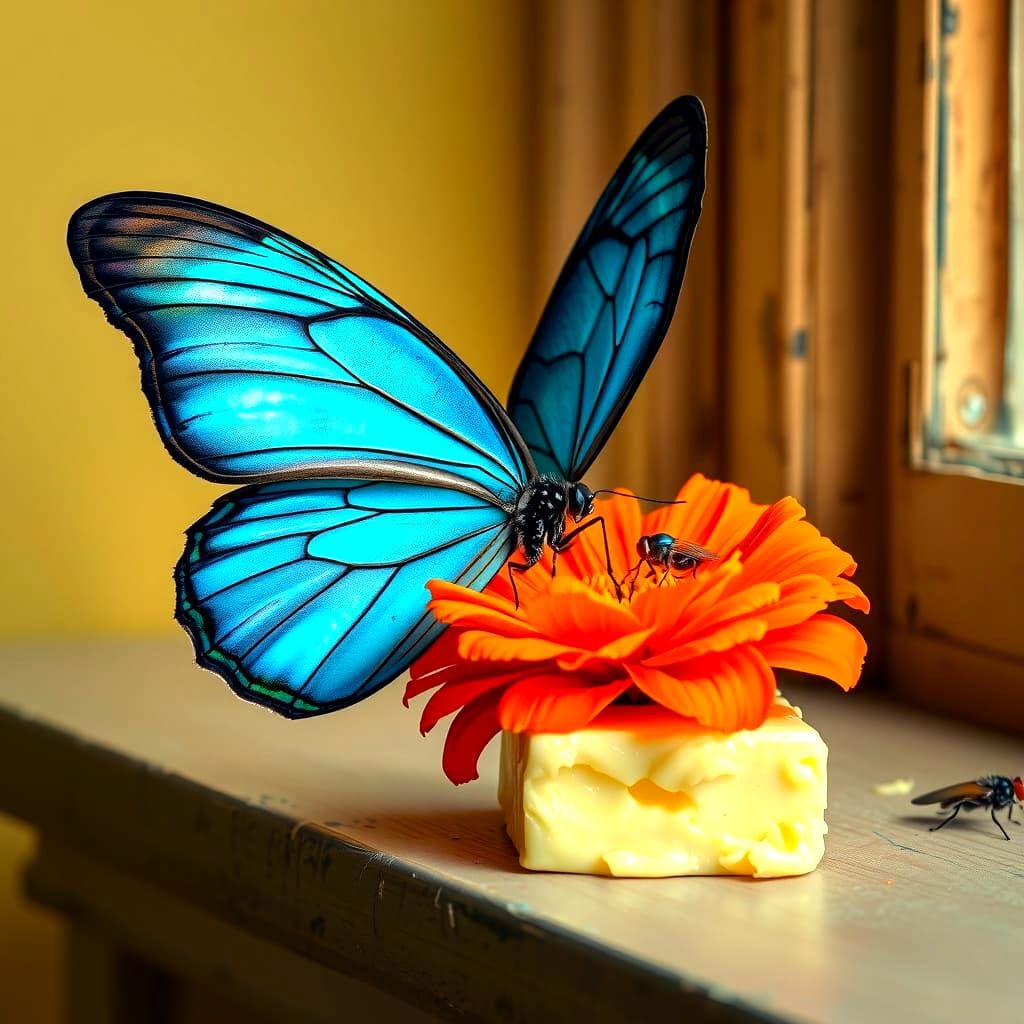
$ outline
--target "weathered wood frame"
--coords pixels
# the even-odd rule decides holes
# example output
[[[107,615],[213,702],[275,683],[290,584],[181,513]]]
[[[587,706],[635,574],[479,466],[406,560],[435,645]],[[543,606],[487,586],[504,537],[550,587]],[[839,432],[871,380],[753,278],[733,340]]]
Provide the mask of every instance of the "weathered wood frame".
[[[889,584],[888,667],[893,689],[915,701],[1002,727],[1024,728],[1024,632],[1014,595],[1024,569],[1021,534],[1024,517],[1024,487],[1002,480],[942,472],[924,464],[922,449],[924,418],[932,405],[930,367],[936,330],[936,192],[941,0],[907,0],[898,6],[894,129],[893,290],[889,378],[898,383],[891,396],[892,431],[888,443],[888,578]]]

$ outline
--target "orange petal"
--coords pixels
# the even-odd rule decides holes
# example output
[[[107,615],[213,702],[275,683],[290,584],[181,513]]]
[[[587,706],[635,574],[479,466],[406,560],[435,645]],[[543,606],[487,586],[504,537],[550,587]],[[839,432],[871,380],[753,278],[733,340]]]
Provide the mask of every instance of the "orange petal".
[[[440,669],[449,667],[459,662],[458,649],[458,639],[461,631],[457,628],[446,628],[428,649],[412,664],[410,672],[413,682],[433,674]],[[407,692],[407,699],[422,691],[422,689],[414,693]],[[437,684],[427,684],[427,689]]]
[[[851,689],[859,679],[868,647],[859,631],[848,622],[828,614],[818,614],[806,622],[771,632],[756,647],[772,666],[818,675],[833,680],[845,690]]]
[[[439,621],[455,624],[464,629],[479,629],[511,637],[521,637],[538,636],[538,631],[516,613],[512,613],[513,605],[509,602],[507,610],[493,610],[460,601],[436,600],[430,602],[428,606]]]
[[[623,496],[614,496],[599,501],[597,511],[606,519],[612,565],[620,577],[636,559],[636,543],[643,531],[642,505],[628,488],[615,488],[623,492]]]
[[[870,612],[870,601],[859,586],[843,576],[833,581],[834,600],[845,602],[850,608],[866,613]]]
[[[654,511],[644,519],[644,533],[666,532],[676,537],[693,541],[714,551],[724,558],[729,555],[737,540],[744,536],[757,519],[763,506],[752,504],[748,491],[734,485],[708,479],[700,474],[694,474],[679,492],[678,500],[687,501],[685,505],[663,507]]]
[[[756,550],[788,522],[805,519],[806,511],[793,497],[785,497],[765,509],[754,526],[740,543],[740,548],[746,560],[750,558]]]
[[[681,643],[710,631],[725,623],[755,614],[780,600],[781,587],[775,582],[765,582],[750,586],[712,602],[705,601],[695,602],[691,611],[697,614],[681,623],[669,642]]]
[[[552,675],[548,676],[531,676],[513,684],[503,694],[499,708],[499,718],[503,729],[515,732],[530,732],[565,733],[584,728],[606,707],[622,694],[631,685],[626,677],[599,685],[573,685],[567,681],[565,676]]]
[[[455,663],[443,666],[428,675],[417,676],[410,679],[405,691],[403,702],[407,708],[411,700],[430,690],[472,678],[478,678],[485,672],[495,673],[507,670],[508,666],[501,663],[494,663],[485,668],[478,662],[469,662],[457,657]]]
[[[520,601],[520,612],[529,605],[532,595],[543,592],[550,583],[552,565],[550,548],[546,548],[539,562],[525,571],[513,570]],[[484,591],[508,601],[514,605],[514,595],[506,566],[493,578]],[[521,561],[521,553],[517,551],[511,560],[517,562]]]
[[[740,570],[738,559],[729,559],[724,562],[717,562],[700,568],[697,577],[687,576],[680,580],[667,581],[663,586],[652,585],[639,591],[630,602],[631,610],[644,625],[655,629],[657,635],[670,634],[688,615],[698,601],[709,601],[709,596],[717,595]]]
[[[765,619],[769,630],[779,629],[805,621],[824,609],[834,598],[834,588],[830,581],[815,575],[801,575],[782,580],[779,601],[759,614]]]
[[[726,732],[757,728],[763,723],[773,703],[776,689],[775,678],[766,660],[753,648],[748,646],[733,649],[722,654],[713,654],[686,664],[685,671],[678,676],[640,664],[628,664],[626,668],[637,687],[654,700],[681,715],[695,719],[706,727]]]
[[[658,653],[643,660],[644,664],[656,668],[666,668],[687,662],[714,652],[722,652],[738,646],[760,640],[764,637],[768,630],[765,620],[757,617],[747,617],[728,622],[712,631],[668,649],[660,649]]]
[[[750,583],[765,580],[780,581],[798,575],[816,575],[832,579],[846,572],[853,560],[849,555],[826,538],[813,526],[805,521],[789,520],[772,534],[761,539],[756,549],[744,555],[745,570],[744,581]]]
[[[546,566],[543,560],[524,572],[515,572],[516,585],[520,595],[521,605],[525,603],[522,599],[527,595],[535,592],[543,586],[550,575],[550,562]],[[514,605],[514,595],[509,578],[507,563],[490,580],[483,592],[491,596],[510,603]],[[511,560],[517,562],[522,561],[517,551]]]
[[[490,612],[508,617],[509,619],[522,621],[525,617],[522,608],[516,609],[514,603],[503,597],[482,591],[480,592],[438,579],[428,581],[427,587],[431,594],[432,599],[427,606],[439,620],[452,624],[459,622],[461,617],[484,612]]]
[[[465,705],[452,722],[445,740],[442,758],[442,767],[448,778],[457,785],[478,778],[478,759],[484,748],[500,730],[498,707],[501,696],[501,690],[492,690]]]
[[[557,576],[546,593],[538,596],[530,605],[528,612],[530,622],[542,636],[557,637],[567,646],[588,650],[595,650],[602,645],[622,635],[635,632],[641,623],[626,604],[621,604],[577,580]]]
[[[680,581],[669,600],[675,603],[676,615],[674,621],[664,622],[667,617],[657,610],[654,602],[665,600],[656,596],[658,591],[665,591],[666,587],[654,587],[638,594],[632,603],[637,614],[645,624],[659,623],[659,634],[673,632],[672,627],[682,624],[701,610],[710,607],[734,586],[734,581],[742,574],[742,565],[738,553],[734,553],[724,560],[701,568],[696,579],[688,578]]]
[[[576,650],[568,650],[556,656],[556,663],[561,670],[568,672],[577,672],[607,662],[620,662],[637,652],[651,636],[653,631],[648,629],[638,631],[615,638],[594,651]]]
[[[490,674],[480,674],[480,666],[473,666],[478,669],[477,673],[470,677],[447,683],[438,689],[431,697],[423,709],[420,724],[420,732],[425,735],[443,718],[486,693],[500,687],[506,687],[511,683],[522,678],[526,673],[522,670],[511,672],[494,672]]]
[[[668,634],[678,625],[692,596],[682,586],[672,585],[652,586],[636,594],[630,603],[631,611],[643,625],[653,630],[655,635]],[[696,581],[686,580],[685,584]]]
[[[544,661],[575,650],[568,645],[536,637],[508,637],[479,630],[466,630],[461,633],[458,644],[459,657],[470,661],[531,662]]]

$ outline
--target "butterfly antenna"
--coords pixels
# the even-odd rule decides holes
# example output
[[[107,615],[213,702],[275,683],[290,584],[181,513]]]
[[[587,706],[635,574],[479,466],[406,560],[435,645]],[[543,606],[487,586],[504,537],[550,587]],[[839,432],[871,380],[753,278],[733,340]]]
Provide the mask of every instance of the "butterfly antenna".
[[[689,503],[685,500],[671,500],[657,499],[614,490],[604,489],[593,491],[594,497],[604,494],[610,494],[632,498],[639,501],[667,505],[675,505]]]

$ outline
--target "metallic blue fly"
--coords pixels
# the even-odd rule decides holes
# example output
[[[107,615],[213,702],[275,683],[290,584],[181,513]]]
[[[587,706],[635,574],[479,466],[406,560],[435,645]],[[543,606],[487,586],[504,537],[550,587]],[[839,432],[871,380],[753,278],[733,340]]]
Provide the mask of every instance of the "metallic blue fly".
[[[536,563],[547,544],[559,551],[575,535],[563,533],[567,517],[579,523],[593,511],[593,492],[579,481],[608,438],[662,342],[676,302],[703,195],[707,129],[700,101],[689,96],[672,102],[643,133],[608,184],[568,258],[513,385],[507,411],[463,362],[416,319],[351,271],[282,231],[224,207],[180,196],[138,192],[107,195],[84,205],[70,220],[68,243],[85,290],[134,344],[157,429],[171,455],[192,472],[212,481],[245,485],[217,500],[211,511],[188,530],[186,548],[176,570],[178,619],[192,637],[200,664],[222,675],[237,693],[292,718],[321,713],[358,702],[397,676],[432,642],[442,627],[425,611],[425,582],[439,577],[481,590],[517,549],[525,567]]]
[[[623,582],[632,575],[631,588],[635,589],[641,567],[646,564],[648,568],[647,578],[657,577],[656,567],[663,570],[659,583],[659,587],[670,574],[682,574],[691,573],[695,577],[700,566],[708,561],[718,560],[719,555],[693,542],[677,540],[674,536],[664,533],[640,536],[636,544],[636,550],[640,560],[626,573]]]

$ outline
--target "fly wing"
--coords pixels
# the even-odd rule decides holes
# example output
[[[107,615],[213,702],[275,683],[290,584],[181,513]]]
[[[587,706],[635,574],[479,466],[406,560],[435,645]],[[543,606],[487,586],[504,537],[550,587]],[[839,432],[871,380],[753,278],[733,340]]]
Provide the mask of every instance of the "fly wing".
[[[677,540],[671,547],[672,552],[684,555],[703,561],[717,560],[719,555],[693,542]]]
[[[991,794],[991,787],[980,784],[977,780],[973,780],[952,785],[923,794],[912,799],[912,804],[921,805],[939,803],[945,806],[963,801],[984,800]]]

